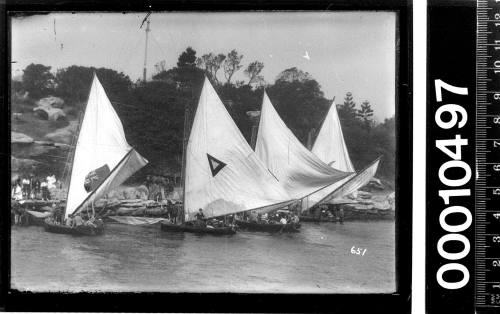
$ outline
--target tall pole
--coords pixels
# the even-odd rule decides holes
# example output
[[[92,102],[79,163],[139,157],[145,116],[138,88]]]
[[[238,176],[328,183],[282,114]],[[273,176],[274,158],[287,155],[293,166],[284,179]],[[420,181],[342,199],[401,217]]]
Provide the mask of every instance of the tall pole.
[[[150,21],[148,18],[147,22],[147,26],[145,32],[146,36],[145,43],[145,53],[143,71],[143,80],[145,83],[146,79],[146,76],[147,72],[146,67],[147,69],[147,58],[148,40],[148,34],[150,31]]]
[[[183,208],[181,216],[181,223],[185,223],[185,190],[186,192],[185,186],[186,164],[186,159],[187,141],[188,143],[187,135],[188,131],[189,111],[188,106],[187,104],[185,108],[184,121],[183,142],[182,162],[181,175],[181,183],[183,194],[182,198],[183,200]]]

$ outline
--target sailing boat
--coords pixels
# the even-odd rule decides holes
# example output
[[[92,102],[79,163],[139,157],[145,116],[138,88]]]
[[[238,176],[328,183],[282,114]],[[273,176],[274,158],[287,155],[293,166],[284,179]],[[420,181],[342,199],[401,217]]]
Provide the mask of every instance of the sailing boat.
[[[95,73],[83,117],[78,134],[72,163],[67,200],[64,215],[65,221],[74,216],[86,214],[91,222],[95,217],[93,203],[109,191],[117,187],[134,173],[146,165],[149,162],[127,143],[122,124]],[[94,223],[73,227],[46,221],[46,231],[57,233],[62,233],[92,235],[100,234],[103,230],[103,224],[98,220]]]
[[[219,217],[257,209],[268,210],[280,208],[295,202],[281,186],[275,177],[269,172],[250,147],[227,111],[208,79],[205,78],[185,153],[184,216],[184,223],[180,225],[164,222],[160,223],[163,231],[182,231],[204,233],[230,234],[235,232],[233,227],[220,227],[212,228],[199,223],[193,223],[201,209],[206,218]]]
[[[333,168],[343,171],[354,172],[355,170],[352,164],[343,135],[341,126],[335,102],[333,102],[327,115],[324,120],[311,151],[324,162],[328,164]],[[331,201],[335,203],[341,202],[340,198],[355,192],[361,187],[368,183],[374,176],[378,168],[381,157],[378,157],[362,170],[352,177],[339,188],[329,195],[313,194],[308,197],[305,201],[309,208],[318,203],[325,203]]]
[[[294,198],[299,199],[303,199],[313,194],[327,196],[336,190],[356,174],[346,171],[342,171],[331,167],[321,160],[304,146],[295,136],[280,117],[274,108],[267,94],[264,91],[263,101],[255,152],[268,168],[269,172],[275,176],[286,191]]]

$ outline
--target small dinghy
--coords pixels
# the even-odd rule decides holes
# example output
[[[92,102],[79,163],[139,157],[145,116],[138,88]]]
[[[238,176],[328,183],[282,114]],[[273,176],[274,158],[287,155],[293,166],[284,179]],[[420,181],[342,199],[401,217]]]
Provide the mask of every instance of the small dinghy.
[[[236,220],[236,223],[240,229],[250,231],[264,232],[275,233],[284,233],[282,232],[289,233],[300,232],[300,223],[286,223],[288,224],[275,223],[253,222],[240,220]]]
[[[44,224],[45,231],[53,233],[64,234],[68,234],[76,236],[92,236],[99,235],[103,234],[104,230],[104,222],[97,220],[95,221],[94,226],[88,225],[77,226],[73,227],[59,224],[55,224],[54,222],[49,221],[45,221]]]

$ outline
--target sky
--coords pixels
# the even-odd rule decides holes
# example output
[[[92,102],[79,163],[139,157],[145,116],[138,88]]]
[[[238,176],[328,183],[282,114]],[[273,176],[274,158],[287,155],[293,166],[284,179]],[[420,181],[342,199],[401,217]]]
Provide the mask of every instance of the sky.
[[[243,68],[233,76],[233,80],[244,80],[243,69],[251,62],[257,60],[264,63],[262,74],[266,82],[273,83],[279,73],[294,66],[308,73],[319,82],[327,98],[335,98],[336,103],[342,103],[346,93],[351,91],[358,108],[363,101],[368,100],[374,110],[376,120],[381,122],[395,113],[395,72],[396,14],[392,12],[344,12],[305,12],[189,13],[151,13],[147,64],[148,78],[154,73],[154,64],[164,60],[167,68],[175,66],[179,55],[189,46],[196,50],[198,58],[207,52],[228,54],[233,48],[244,56],[242,60]],[[133,81],[142,78],[145,50],[145,25],[140,29],[145,13],[59,13],[11,19],[13,76],[22,75],[22,71],[29,63],[39,63],[50,66],[52,71],[72,65],[105,67],[126,73]],[[219,78],[224,79],[221,68]]]

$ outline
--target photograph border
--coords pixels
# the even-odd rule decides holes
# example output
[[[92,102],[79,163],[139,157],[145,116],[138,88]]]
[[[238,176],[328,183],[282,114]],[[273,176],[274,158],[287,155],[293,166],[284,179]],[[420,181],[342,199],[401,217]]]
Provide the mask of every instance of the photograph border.
[[[395,11],[397,15],[396,30],[399,35],[396,42],[396,218],[396,292],[387,294],[267,294],[217,293],[38,293],[16,291],[10,288],[10,228],[10,193],[0,193],[0,201],[4,204],[0,220],[1,236],[1,283],[0,306],[9,311],[28,311],[171,312],[345,312],[379,312],[409,313],[411,296],[412,172],[412,114],[413,110],[412,93],[412,0],[402,1],[388,0],[351,2],[353,1],[310,1],[306,2],[288,1],[253,2],[249,1],[172,1],[168,3],[157,1],[138,2],[130,1],[85,1],[63,2],[50,0],[43,2],[27,1],[9,1],[0,7],[0,23],[8,31],[2,32],[1,39],[5,44],[0,49],[3,59],[0,69],[2,86],[2,122],[0,128],[1,148],[1,171],[6,171],[2,181],[2,191],[10,191],[10,23],[9,17],[23,12],[28,15],[50,12],[104,11],[108,12],[189,11],[268,11],[272,10],[295,11]]]

